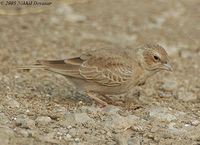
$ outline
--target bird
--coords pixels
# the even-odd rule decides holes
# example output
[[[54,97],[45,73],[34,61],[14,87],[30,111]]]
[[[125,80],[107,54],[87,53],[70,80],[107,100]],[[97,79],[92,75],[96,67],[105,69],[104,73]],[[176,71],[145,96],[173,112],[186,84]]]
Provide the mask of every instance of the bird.
[[[147,44],[134,48],[106,48],[93,50],[89,50],[82,53],[76,57],[58,60],[37,60],[33,66],[22,68],[24,69],[35,68],[39,68],[65,76],[77,89],[83,91],[88,96],[105,107],[108,103],[96,96],[100,95],[108,99],[107,95],[114,95],[127,94],[132,89],[137,86],[144,85],[147,79],[157,73],[163,70],[169,71],[173,70],[171,65],[169,61],[169,57],[167,53],[164,48],[160,44]]]

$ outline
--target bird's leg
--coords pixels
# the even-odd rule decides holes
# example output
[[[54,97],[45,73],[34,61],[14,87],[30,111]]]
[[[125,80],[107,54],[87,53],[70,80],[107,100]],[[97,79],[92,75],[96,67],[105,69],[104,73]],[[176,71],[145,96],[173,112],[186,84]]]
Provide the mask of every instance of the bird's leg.
[[[109,96],[101,94],[103,98],[104,97],[106,100],[107,102],[108,100],[109,105],[111,103],[112,105],[113,101]]]
[[[100,104],[104,106],[108,105],[106,102],[102,100],[97,97],[96,98],[97,93],[91,92],[86,92],[87,95],[94,100]]]
[[[111,99],[113,96],[102,95],[106,99],[106,102],[108,102],[108,104],[111,104],[116,106],[123,106],[124,103],[124,101],[121,101],[121,100],[113,100],[113,99]],[[124,96],[124,95],[123,96]],[[118,96],[119,97],[119,96]],[[123,98],[124,98],[124,97]]]
[[[125,106],[129,108],[129,107],[136,106],[138,105],[136,105],[138,102],[138,97],[140,96],[140,92],[141,88],[137,87],[129,91],[129,93],[127,93],[127,94],[124,101],[125,101]]]

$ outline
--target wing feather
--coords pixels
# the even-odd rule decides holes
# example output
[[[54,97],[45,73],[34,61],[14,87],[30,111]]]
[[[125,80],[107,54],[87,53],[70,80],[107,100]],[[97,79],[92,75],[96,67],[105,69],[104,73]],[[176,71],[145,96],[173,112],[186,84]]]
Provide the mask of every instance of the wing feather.
[[[131,66],[129,66],[127,62],[121,59],[120,61],[119,58],[105,58],[107,59],[101,58],[91,58],[92,60],[89,59],[82,64],[80,68],[80,73],[83,77],[87,79],[105,86],[117,86],[121,85],[126,82],[130,79],[133,73],[133,70]]]
[[[128,59],[128,55],[129,54],[124,51],[117,51],[113,49],[107,49],[109,50],[92,51],[88,53],[84,54],[83,53],[80,57],[70,58],[72,59],[56,60],[39,60],[37,65],[44,67],[46,68],[44,69],[51,71],[67,76],[73,77],[79,79],[84,79],[84,80],[92,82],[97,83],[104,86],[119,86],[125,83],[132,77],[133,73],[133,67],[129,64],[133,64],[129,61],[133,59],[129,58]],[[116,52],[113,54],[114,50]]]

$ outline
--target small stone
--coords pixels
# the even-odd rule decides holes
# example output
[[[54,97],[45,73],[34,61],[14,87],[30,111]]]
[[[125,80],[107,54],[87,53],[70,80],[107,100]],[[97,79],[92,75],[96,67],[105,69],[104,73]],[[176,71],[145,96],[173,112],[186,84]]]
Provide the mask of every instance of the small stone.
[[[35,121],[28,118],[28,117],[24,115],[20,115],[18,116],[17,117],[15,121],[17,127],[18,126],[23,128],[30,129],[36,128],[35,127]]]
[[[200,122],[197,120],[193,120],[192,122],[191,120],[191,125],[196,126],[198,126]]]
[[[188,124],[183,125],[186,127],[190,127],[192,125]]]
[[[69,113],[65,114],[65,115],[63,119],[59,121],[59,124],[64,127],[67,127],[75,125],[76,122],[75,119],[74,115],[70,113]]]
[[[69,134],[67,134],[67,135],[63,137],[65,141],[66,140],[67,142],[72,141],[73,141],[73,139],[71,135]]]
[[[112,105],[107,105],[104,109],[103,107],[103,111],[104,111],[109,114],[117,114],[118,110],[119,111],[121,110],[117,107]]]
[[[84,123],[89,122],[93,122],[95,121],[86,114],[88,113],[78,113],[74,114],[75,121],[78,123]]]
[[[39,116],[39,118],[38,116],[36,120],[35,120],[37,124],[42,125],[46,125],[50,123],[51,122],[51,118],[47,116]]]
[[[69,139],[73,137],[69,134],[67,134],[66,137],[67,138]]]
[[[6,104],[11,108],[19,108],[20,106],[20,104],[15,100],[11,98],[8,98],[8,99]]]
[[[69,130],[69,134],[73,137],[77,135],[77,129],[73,128]]]
[[[160,95],[158,96],[164,98],[175,97],[176,95],[176,93],[174,92],[172,92],[160,91],[158,95]]]
[[[59,136],[62,136],[63,135],[62,132],[57,132],[58,137]]]
[[[0,124],[3,125],[7,124],[9,121],[8,117],[7,116],[6,117],[4,113],[0,113]]]
[[[101,111],[101,108],[93,106],[82,106],[81,110],[86,113],[91,113],[95,114],[100,111]]]
[[[75,138],[74,141],[76,142],[80,142],[80,139],[79,138]]]
[[[123,116],[118,115],[120,114],[116,114],[112,115],[108,118],[106,120],[104,124],[107,127],[113,129],[125,129],[130,128],[130,127],[135,125],[135,123],[136,125],[138,121],[142,121],[138,119],[140,118],[138,117],[133,115],[129,115],[125,117]]]
[[[167,108],[157,107],[153,107],[155,108],[151,108],[149,111],[149,113],[150,117],[151,117],[161,120],[165,121],[165,120],[169,121],[176,120],[176,116],[169,113],[169,110]]]
[[[109,131],[105,134],[109,137],[112,137],[112,135],[110,131]]]
[[[15,132],[19,135],[23,136],[24,137],[28,137],[29,136],[29,132],[27,130],[20,128],[15,128]]]
[[[72,128],[72,127],[71,125],[66,128],[70,129]]]
[[[181,92],[178,92],[178,99],[186,102],[191,101],[193,101],[197,99],[197,95],[195,93],[183,91],[179,91]]]
[[[27,108],[26,113],[30,113],[30,110],[28,109]]]

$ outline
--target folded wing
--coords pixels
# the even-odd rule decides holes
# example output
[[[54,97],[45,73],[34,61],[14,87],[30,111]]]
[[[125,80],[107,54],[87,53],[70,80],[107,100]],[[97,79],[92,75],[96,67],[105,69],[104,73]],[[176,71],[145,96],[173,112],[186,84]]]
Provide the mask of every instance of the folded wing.
[[[81,79],[92,82],[97,83],[104,86],[117,86],[122,85],[122,84],[127,82],[131,77],[133,73],[133,69],[129,62],[126,60],[129,60],[119,55],[114,56],[102,55],[96,55],[96,53],[93,54],[89,54],[83,55],[79,57],[69,59],[61,60],[42,60],[38,61],[38,65],[39,65],[45,66],[45,69],[51,71],[67,76],[76,78]]]

